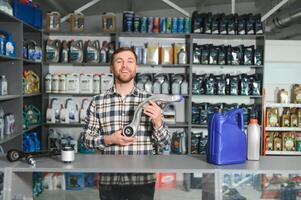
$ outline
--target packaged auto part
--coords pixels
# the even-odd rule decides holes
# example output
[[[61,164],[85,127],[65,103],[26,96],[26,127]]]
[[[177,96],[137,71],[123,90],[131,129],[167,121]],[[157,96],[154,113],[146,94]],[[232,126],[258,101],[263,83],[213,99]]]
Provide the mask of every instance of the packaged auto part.
[[[59,40],[52,40],[48,39],[46,43],[46,60],[47,62],[51,62],[58,63],[59,62],[59,58],[61,43]]]
[[[230,14],[226,16],[227,26],[227,34],[230,35],[236,35],[237,33],[237,16],[238,18],[237,14]]]
[[[206,103],[202,103],[198,104],[199,114],[200,112],[199,122],[200,120],[199,124],[202,125],[207,125],[208,121],[208,104]]]
[[[173,153],[180,154],[186,154],[186,133],[182,131],[177,131],[173,133],[171,144],[171,148]]]
[[[216,46],[210,45],[209,46],[209,64],[216,65],[217,65],[218,61],[218,48],[214,47]]]
[[[258,35],[263,34],[264,30],[263,32],[263,25],[261,20],[261,16],[262,15],[258,14],[254,16],[255,20],[255,31],[256,35]]]
[[[254,27],[255,23],[255,19],[253,15],[252,14],[248,14],[246,20],[246,34],[249,35],[254,35],[255,33],[255,25]]]
[[[220,34],[220,21],[223,14],[214,14],[212,17],[212,27],[211,25],[212,34]]]
[[[207,45],[202,45],[200,46],[201,52],[201,57],[200,61],[201,59],[201,64],[208,65],[209,63],[209,46]]]
[[[133,23],[134,21],[133,26],[134,24],[133,28],[134,33],[135,32],[139,32],[140,30],[140,17],[135,15],[134,18],[134,19]]]
[[[193,74],[192,87],[192,94],[197,95],[205,94],[205,86],[206,78],[206,74],[199,75]]]
[[[206,79],[205,85],[206,95],[212,95],[216,94],[214,92],[215,81],[215,78],[213,74],[209,74],[209,75]]]
[[[254,55],[254,64],[257,65],[263,65],[263,49],[259,48],[257,48],[256,50],[255,48]]]
[[[69,61],[72,63],[82,63],[83,61],[83,41],[81,40],[76,41],[72,40],[69,43],[69,50],[70,48],[69,55]]]
[[[238,24],[237,29],[238,31],[237,30],[238,35],[246,35],[246,23],[247,15],[240,15],[238,18]]]
[[[231,64],[234,65],[243,65],[243,45],[238,46],[232,47],[232,56],[231,60],[232,60]]]
[[[240,77],[240,84],[239,82],[240,88],[239,86],[240,93],[238,94],[243,95],[250,95],[251,91],[250,90],[250,84],[251,86],[249,78],[247,74],[241,74]]]
[[[254,45],[250,46],[244,46],[243,49],[243,53],[244,57],[243,62],[244,65],[253,65],[254,63]]]
[[[239,93],[239,76],[237,75],[232,75],[234,76],[230,76],[230,93],[228,94],[233,95],[238,95]]]
[[[99,63],[100,61],[100,42],[97,40],[93,41],[89,40],[85,42],[85,60],[86,63]]]
[[[203,33],[204,21],[204,15],[198,12],[199,11],[194,11],[192,15],[192,33]]]
[[[201,57],[201,51],[198,45],[199,44],[193,43],[193,48],[192,63],[195,64],[199,64],[201,63],[200,59]]]
[[[200,110],[198,106],[198,103],[192,102],[192,112],[191,110],[192,116],[192,124],[200,124]]]
[[[217,47],[218,51],[218,55],[217,62],[219,65],[226,65],[226,49],[224,45],[219,46]]]
[[[207,13],[206,18],[205,16],[204,27],[204,33],[207,34],[212,34],[212,13]]]
[[[60,23],[61,18],[61,14],[60,13],[55,11],[51,11],[46,14],[46,28],[47,32],[57,31],[61,31],[60,30],[61,21]]]
[[[147,53],[148,51],[147,60],[147,64],[149,64],[158,65],[159,63],[159,48],[158,44],[156,44],[148,43],[147,46]]]
[[[261,80],[258,76],[254,74],[255,75],[251,75],[249,76],[250,86],[250,95],[259,95],[257,96],[261,95]]]
[[[226,93],[226,85],[225,76],[223,75],[218,75],[216,76],[215,77],[215,94],[220,95],[225,95]]]
[[[123,11],[123,31],[126,32],[132,32],[133,30],[133,24],[134,14],[136,14],[132,11]]]

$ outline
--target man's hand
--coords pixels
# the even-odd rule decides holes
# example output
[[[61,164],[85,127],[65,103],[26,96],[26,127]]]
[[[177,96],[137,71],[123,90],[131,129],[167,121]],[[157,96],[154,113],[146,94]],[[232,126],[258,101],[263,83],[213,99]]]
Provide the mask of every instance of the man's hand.
[[[148,116],[152,119],[152,121],[154,128],[158,129],[159,128],[160,128],[162,124],[162,120],[161,109],[154,101],[149,101],[149,104],[144,107],[144,114]]]
[[[122,129],[119,130],[110,135],[106,135],[104,139],[106,144],[111,145],[113,144],[118,145],[126,146],[132,144],[134,142],[135,138],[131,137],[123,136],[122,133]]]

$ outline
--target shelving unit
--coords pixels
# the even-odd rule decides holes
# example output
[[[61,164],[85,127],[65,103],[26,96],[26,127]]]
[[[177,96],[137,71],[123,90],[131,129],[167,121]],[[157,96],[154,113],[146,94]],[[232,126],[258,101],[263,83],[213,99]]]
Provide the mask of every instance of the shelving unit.
[[[6,31],[12,34],[12,38],[16,45],[16,57],[5,56],[1,55],[0,58],[0,74],[6,75],[8,82],[8,95],[4,96],[0,96],[0,105],[4,110],[5,113],[12,113],[15,117],[15,132],[0,139],[0,145],[3,147],[4,151],[14,148],[22,150],[22,136],[24,132],[22,129],[23,124],[23,105],[31,103],[35,104],[40,102],[42,93],[34,94],[23,94],[23,85],[22,80],[23,70],[26,69],[34,70],[38,67],[37,71],[41,71],[41,63],[28,60],[23,58],[22,53],[23,44],[23,40],[29,40],[36,39],[41,46],[41,41],[42,31],[35,28],[25,23],[13,16],[11,16],[1,11],[0,12],[0,21],[1,29]],[[39,127],[32,127],[31,128],[35,129]],[[39,107],[41,110],[41,106],[36,106]]]

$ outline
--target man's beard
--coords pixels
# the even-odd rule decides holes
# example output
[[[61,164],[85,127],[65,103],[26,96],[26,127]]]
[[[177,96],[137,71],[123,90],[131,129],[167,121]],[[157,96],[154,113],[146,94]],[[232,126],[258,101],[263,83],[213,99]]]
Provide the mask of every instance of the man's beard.
[[[127,83],[131,82],[134,78],[135,77],[134,74],[132,74],[126,78],[123,78],[122,75],[118,74],[120,75],[115,76],[115,79],[117,79],[119,83]]]

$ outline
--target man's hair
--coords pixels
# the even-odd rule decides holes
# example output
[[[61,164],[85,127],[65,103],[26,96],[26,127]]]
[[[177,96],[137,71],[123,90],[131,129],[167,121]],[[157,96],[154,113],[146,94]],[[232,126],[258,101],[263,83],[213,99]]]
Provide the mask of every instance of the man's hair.
[[[123,47],[119,48],[115,51],[114,52],[112,55],[111,60],[111,65],[113,65],[114,59],[116,55],[117,54],[125,51],[129,51],[133,53],[136,61],[137,63],[137,56],[134,50],[133,52],[133,49],[128,47],[127,47]]]

